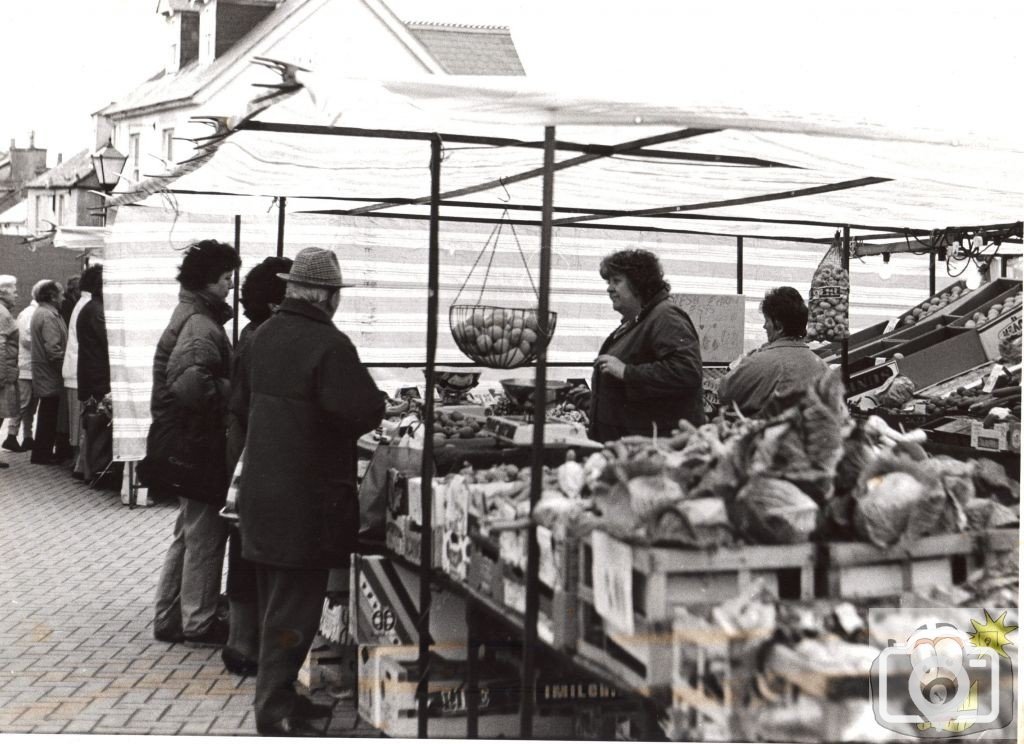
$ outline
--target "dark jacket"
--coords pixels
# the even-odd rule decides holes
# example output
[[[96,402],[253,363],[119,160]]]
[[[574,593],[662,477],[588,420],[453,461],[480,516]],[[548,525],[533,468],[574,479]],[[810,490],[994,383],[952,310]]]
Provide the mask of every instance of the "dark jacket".
[[[193,292],[182,289],[179,295],[179,303],[159,341],[154,358],[151,403],[152,424],[150,433],[165,431],[170,425],[195,442],[201,442],[208,457],[201,463],[208,473],[208,487],[193,497],[214,505],[223,503],[227,489],[227,477],[225,473],[226,419],[231,363],[231,347],[223,326],[233,315],[231,308],[218,298],[207,292]],[[159,483],[148,486],[159,493]]]
[[[82,308],[77,319],[78,351],[78,397],[80,401],[86,401],[90,398],[100,400],[111,391],[110,380],[109,353],[102,296],[93,295],[89,302]]]
[[[226,464],[229,479],[233,473],[244,448],[248,424],[249,407],[248,386],[243,380],[243,370],[247,367],[251,352],[252,340],[256,330],[263,323],[252,321],[241,332],[234,353],[228,411]]]
[[[703,374],[699,339],[692,321],[684,311],[669,301],[667,292],[662,291],[645,306],[635,319],[625,322],[603,344],[599,353],[613,355],[627,365],[623,381],[596,371],[593,376],[589,434],[592,439],[603,442],[635,434],[652,435],[652,424],[657,424],[659,435],[668,435],[684,418],[696,426],[703,424]]]
[[[59,396],[63,389],[63,380],[61,372],[68,335],[67,327],[56,306],[47,302],[39,304],[31,319],[32,380],[34,393],[38,398]]]
[[[357,438],[378,426],[385,412],[385,399],[361,362],[352,341],[337,329],[326,314],[310,303],[286,298],[278,312],[254,333],[249,363],[241,375],[250,403],[246,451],[238,503],[244,558],[258,563],[295,568],[344,567],[356,545],[359,523],[357,484]]]

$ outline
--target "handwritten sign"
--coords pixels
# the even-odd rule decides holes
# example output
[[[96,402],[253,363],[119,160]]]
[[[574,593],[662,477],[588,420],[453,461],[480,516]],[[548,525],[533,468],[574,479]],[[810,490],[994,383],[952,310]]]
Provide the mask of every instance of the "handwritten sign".
[[[694,324],[701,342],[702,361],[704,364],[727,363],[744,353],[745,299],[743,295],[705,294],[674,293],[669,296],[670,301],[687,312]]]
[[[592,574],[595,608],[598,614],[606,620],[611,627],[627,635],[635,634],[632,582],[632,552],[628,545],[612,538],[603,532],[595,531],[592,535],[592,548],[594,557]]]

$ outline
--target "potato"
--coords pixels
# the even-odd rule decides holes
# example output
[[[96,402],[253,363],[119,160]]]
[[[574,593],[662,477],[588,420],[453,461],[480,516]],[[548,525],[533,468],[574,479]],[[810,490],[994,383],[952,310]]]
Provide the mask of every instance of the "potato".
[[[490,335],[482,333],[476,337],[476,344],[479,351],[484,354],[487,354],[491,352],[493,345],[493,341]]]
[[[969,320],[965,322],[965,327],[968,328],[974,328],[978,325],[977,324],[975,320]]]
[[[505,330],[503,326],[499,324],[494,324],[488,329],[488,333],[493,341],[497,341],[505,337]]]
[[[493,346],[493,353],[501,355],[506,353],[510,347],[510,343],[507,337],[503,337],[496,339]]]
[[[523,354],[524,358],[530,357],[533,353],[533,344],[525,339],[520,343],[519,348],[520,352]]]

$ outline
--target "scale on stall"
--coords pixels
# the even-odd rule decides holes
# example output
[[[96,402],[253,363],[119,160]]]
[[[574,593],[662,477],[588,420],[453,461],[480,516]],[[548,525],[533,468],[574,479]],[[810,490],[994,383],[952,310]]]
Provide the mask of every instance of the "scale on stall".
[[[535,386],[531,380],[501,380],[506,396],[520,413],[514,413],[502,416],[488,416],[484,427],[492,432],[500,442],[517,446],[532,446],[534,433],[534,407],[533,402]],[[591,441],[587,436],[586,428],[583,424],[556,420],[546,417],[544,427],[544,443],[549,446],[602,447],[599,443]],[[546,409],[560,403],[571,387],[567,382],[547,381],[545,401]]]

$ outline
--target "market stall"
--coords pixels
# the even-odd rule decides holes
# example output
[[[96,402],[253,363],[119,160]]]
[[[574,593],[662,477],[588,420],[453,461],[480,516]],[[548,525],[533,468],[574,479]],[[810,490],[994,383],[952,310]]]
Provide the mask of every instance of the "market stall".
[[[443,321],[439,306],[441,211],[482,209],[494,221],[498,201],[475,207],[450,201],[468,192],[508,189],[509,180],[481,182],[466,174],[461,194],[441,193],[444,147],[459,142],[506,150],[537,150],[537,141],[411,130],[374,131],[248,120],[219,133],[219,141],[270,132],[320,134],[349,157],[367,157],[334,144],[337,138],[390,138],[430,145],[430,198],[405,195],[395,201],[374,200],[374,209],[429,210],[428,299],[418,469],[389,480],[386,549],[395,559],[419,563],[419,594],[416,612],[418,736],[430,732],[431,586],[441,585],[466,599],[469,633],[465,686],[466,734],[477,734],[481,697],[477,651],[482,615],[502,618],[519,637],[519,733],[530,738],[538,708],[538,648],[656,706],[674,736],[735,737],[738,707],[758,692],[765,701],[792,693],[792,664],[808,663],[819,672],[818,696],[828,699],[833,678],[863,679],[867,643],[832,655],[850,666],[831,670],[814,658],[807,626],[834,629],[837,642],[854,645],[861,619],[856,601],[911,593],[930,598],[937,588],[952,605],[969,600],[949,593],[969,576],[974,597],[1013,599],[998,562],[976,562],[980,551],[1006,542],[999,530],[1016,524],[1017,484],[989,465],[925,457],[917,435],[907,436],[877,417],[853,420],[839,373],[760,420],[727,421],[609,443],[588,443],[545,415],[572,386],[548,385],[547,342],[522,351],[536,358],[532,386],[516,404],[533,403],[529,421],[486,413],[460,428],[459,441],[449,443],[444,420],[467,421],[438,401],[437,347]],[[903,228],[795,219],[760,220],[712,213],[716,209],[766,200],[763,193],[656,208],[653,194],[641,194],[645,208],[610,210],[603,204],[562,207],[590,219],[670,221],[678,212],[708,210],[695,218],[740,225],[736,251],[741,258],[748,224],[840,230],[840,237],[810,238],[837,244],[841,257],[834,278],[848,290],[852,242],[929,236],[931,227]],[[540,340],[558,329],[549,318],[553,231],[576,223],[577,216],[555,220],[555,170],[574,171],[554,158],[561,147],[600,157],[610,147],[558,143],[553,126],[545,126],[538,202],[540,250],[533,320]],[[821,174],[778,174],[765,177],[791,196],[815,196],[891,183],[870,178],[810,186]],[[665,124],[716,126],[736,120],[647,107],[637,114]],[[511,452],[497,463],[473,460],[470,440],[486,429]],[[985,206],[959,223],[1004,225],[1011,208],[976,198]],[[853,390],[855,347],[842,331],[831,335]],[[471,465],[441,476],[437,451],[450,447]],[[524,103],[531,116],[559,118],[549,99]],[[971,328],[939,331],[943,339],[979,339],[979,318]],[[915,339],[897,339],[900,359],[911,369]],[[239,157],[218,144],[204,167],[217,167],[218,157]],[[570,118],[593,112],[592,102],[564,108]],[[701,633],[726,634],[724,647],[708,647]],[[751,656],[771,652],[783,660],[767,668]],[[622,149],[658,158],[643,146],[620,139]],[[945,204],[963,215],[964,203],[952,189]],[[1001,239],[1006,246],[1020,241],[1020,222]],[[768,118],[744,124],[768,130],[782,126]],[[892,581],[866,580],[864,572],[895,577]],[[758,675],[773,672],[766,692]],[[455,344],[466,333],[451,323]],[[848,307],[843,307],[841,327],[849,327]],[[767,640],[800,632],[787,643]],[[475,103],[494,102],[485,89]],[[892,185],[881,198],[899,199]],[[570,183],[569,195],[590,178]],[[124,204],[139,194],[115,197]],[[893,133],[860,131],[866,137]]]

